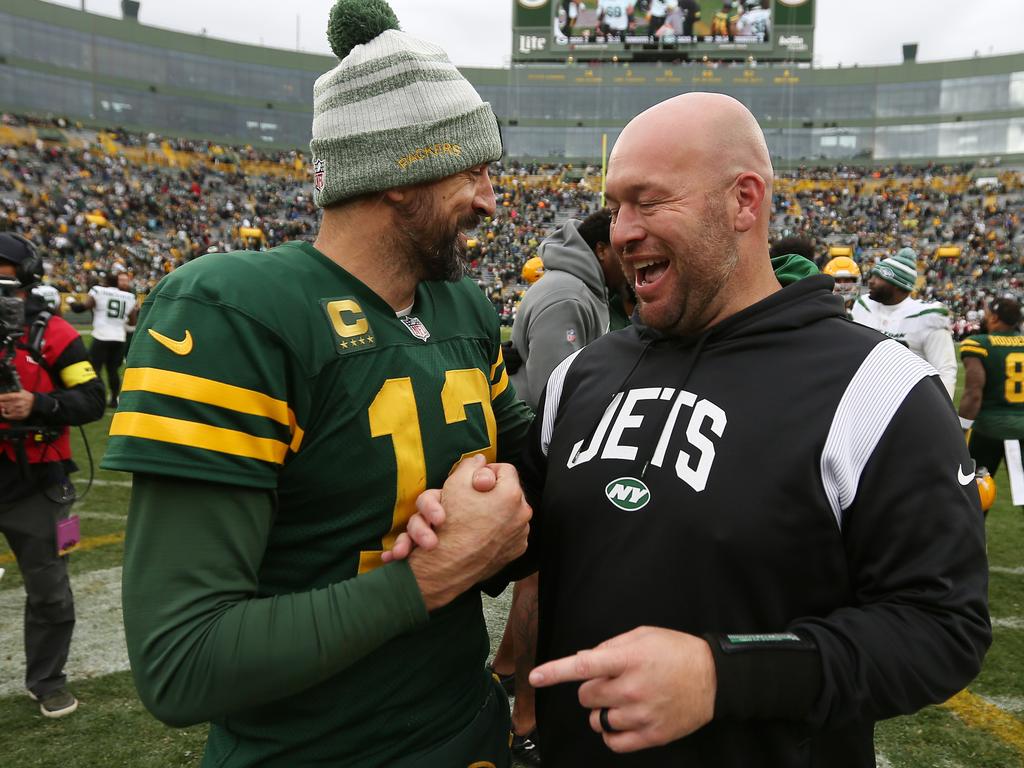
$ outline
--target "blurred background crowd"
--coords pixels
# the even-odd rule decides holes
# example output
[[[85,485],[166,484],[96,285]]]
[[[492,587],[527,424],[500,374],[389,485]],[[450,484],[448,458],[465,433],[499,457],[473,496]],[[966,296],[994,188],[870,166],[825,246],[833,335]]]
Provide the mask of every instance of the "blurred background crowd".
[[[306,158],[299,152],[268,152],[148,134],[83,130],[59,120],[42,124],[14,115],[0,115],[0,231],[14,231],[32,239],[44,253],[48,282],[64,293],[83,294],[107,272],[130,272],[136,292],[144,295],[168,272],[190,260],[217,251],[270,248],[288,239],[313,239],[317,216]],[[976,329],[985,297],[1020,290],[1022,277],[1024,177],[1018,170],[984,165],[800,168],[777,172],[772,239],[797,236],[810,239],[819,266],[847,248],[865,276],[874,262],[906,245],[919,255],[919,298],[942,301],[951,309],[958,338]],[[507,325],[526,286],[520,270],[546,235],[570,217],[582,218],[602,205],[599,167],[497,164],[491,169],[499,209],[469,240],[472,274]]]

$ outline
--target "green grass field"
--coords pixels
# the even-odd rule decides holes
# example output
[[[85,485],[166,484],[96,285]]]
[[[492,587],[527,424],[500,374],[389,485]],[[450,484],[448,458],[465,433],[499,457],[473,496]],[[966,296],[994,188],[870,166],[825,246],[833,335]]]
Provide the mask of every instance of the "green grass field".
[[[129,485],[125,475],[97,470],[93,487],[75,507],[82,520],[83,550],[72,556],[70,565],[79,618],[68,668],[72,688],[82,701],[78,713],[62,720],[46,721],[22,690],[23,662],[21,640],[22,581],[9,550],[0,539],[0,566],[8,569],[0,588],[0,767],[11,768],[66,766],[81,768],[196,766],[201,759],[207,726],[180,729],[163,726],[143,709],[136,696],[125,658],[119,599],[120,569]],[[995,640],[980,677],[970,686],[966,705],[931,707],[912,717],[897,718],[878,725],[876,740],[882,768],[1010,768],[1024,764],[1024,678],[1018,673],[1024,661],[1024,512],[1010,505],[1005,470],[998,475],[999,497],[988,519],[989,556],[993,570],[990,589],[991,611],[995,624]],[[110,414],[85,430],[96,464],[104,450]],[[506,600],[486,601],[493,648],[497,646],[507,605]],[[76,479],[80,494],[85,491],[89,470],[84,445],[75,432],[74,453],[82,469]]]

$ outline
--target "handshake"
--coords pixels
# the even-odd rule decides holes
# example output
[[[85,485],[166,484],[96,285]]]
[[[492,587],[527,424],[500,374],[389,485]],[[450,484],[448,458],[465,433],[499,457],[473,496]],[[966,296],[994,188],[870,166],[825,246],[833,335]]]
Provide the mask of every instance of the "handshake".
[[[476,584],[489,578],[526,551],[532,510],[525,500],[516,470],[508,464],[487,464],[484,456],[478,454],[461,461],[440,490],[427,490],[416,501],[416,512],[408,522],[406,531],[398,536],[391,550],[382,553],[383,563],[407,559],[419,586],[428,610],[440,608]]]

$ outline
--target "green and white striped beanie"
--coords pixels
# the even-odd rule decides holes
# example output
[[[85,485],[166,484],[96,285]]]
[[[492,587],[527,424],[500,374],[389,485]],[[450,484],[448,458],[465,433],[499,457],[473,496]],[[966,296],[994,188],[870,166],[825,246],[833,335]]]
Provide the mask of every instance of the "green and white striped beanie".
[[[916,285],[917,275],[917,260],[916,253],[909,247],[900,249],[894,256],[885,258],[873,267],[871,273],[906,291],[913,291]]]
[[[500,157],[502,150],[498,125],[491,108],[449,60],[442,48],[399,31],[395,15],[385,0],[338,0],[331,12],[328,34],[332,49],[341,61],[335,68],[319,77],[314,85],[314,114],[311,146],[314,168],[314,200],[321,208],[366,193],[437,180]]]

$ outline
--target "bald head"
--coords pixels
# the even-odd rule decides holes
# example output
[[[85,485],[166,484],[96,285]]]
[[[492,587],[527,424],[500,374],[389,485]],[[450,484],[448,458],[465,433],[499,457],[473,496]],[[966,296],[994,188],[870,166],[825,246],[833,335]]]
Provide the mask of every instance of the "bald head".
[[[769,153],[763,134],[755,118],[742,103],[727,95],[715,93],[688,93],[666,100],[643,112],[631,121],[622,132],[611,155],[610,163],[627,162],[638,153],[650,153],[651,147],[658,147],[664,161],[674,169],[690,174],[699,173],[709,185],[728,184],[742,172],[753,172],[763,179],[770,197],[773,174]]]

